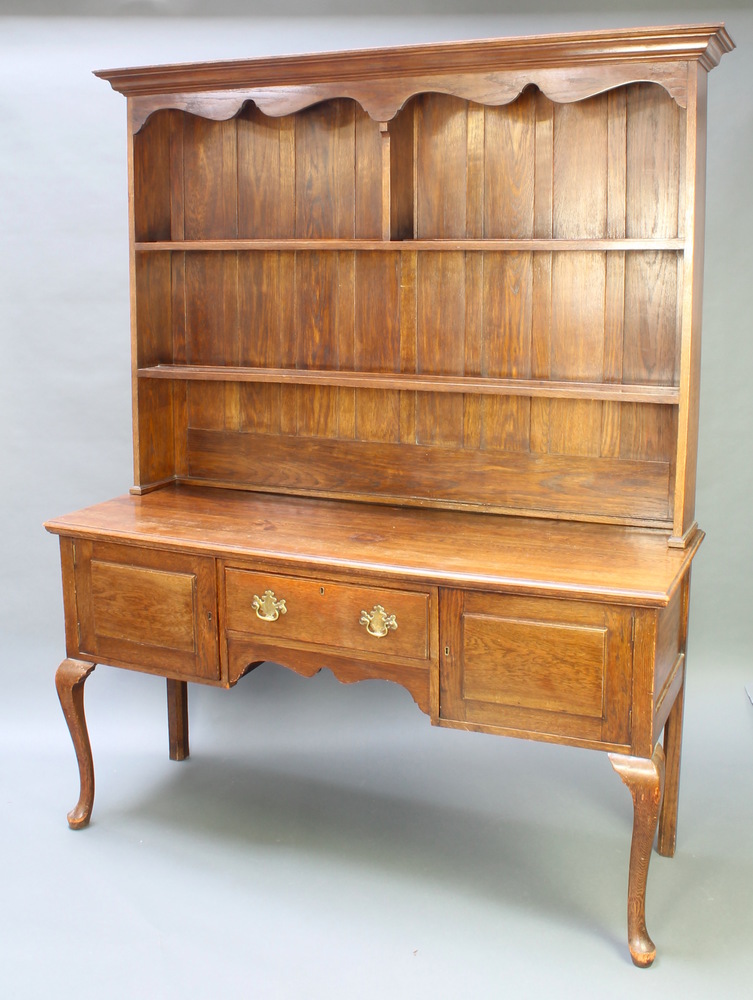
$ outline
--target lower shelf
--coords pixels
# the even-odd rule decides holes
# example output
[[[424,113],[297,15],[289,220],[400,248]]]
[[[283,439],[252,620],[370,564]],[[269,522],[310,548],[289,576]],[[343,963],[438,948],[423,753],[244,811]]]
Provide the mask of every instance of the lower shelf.
[[[313,369],[293,369],[174,364],[161,364],[137,370],[139,378],[187,381],[218,381],[318,385],[391,390],[572,399],[582,399],[679,405],[679,387],[663,385],[483,377],[427,374],[402,372],[398,373]]]

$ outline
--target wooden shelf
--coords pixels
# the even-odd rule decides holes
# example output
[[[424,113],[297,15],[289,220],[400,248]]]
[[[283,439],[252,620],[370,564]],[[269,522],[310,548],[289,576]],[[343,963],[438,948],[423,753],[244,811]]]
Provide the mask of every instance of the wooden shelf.
[[[679,388],[670,386],[548,380],[403,373],[381,373],[311,369],[292,369],[164,364],[137,370],[139,378],[188,381],[278,383],[411,391],[601,400],[677,405],[679,401]]]
[[[680,238],[652,239],[628,238],[598,239],[562,239],[540,238],[498,239],[418,239],[402,240],[285,238],[273,239],[182,240],[169,241],[135,242],[135,250],[140,253],[174,251],[227,251],[250,250],[272,251],[279,250],[342,251],[353,250],[386,251],[528,251],[550,252],[573,251],[682,251],[685,247],[685,240]]]

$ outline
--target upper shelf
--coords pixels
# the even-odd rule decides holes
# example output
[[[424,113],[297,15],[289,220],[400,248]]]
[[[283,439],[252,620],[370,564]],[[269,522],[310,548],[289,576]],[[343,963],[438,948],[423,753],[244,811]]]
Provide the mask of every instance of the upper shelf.
[[[544,252],[579,251],[682,251],[685,247],[685,240],[681,238],[651,239],[629,238],[594,239],[517,238],[513,239],[407,239],[403,240],[283,238],[279,239],[236,239],[155,241],[137,242],[134,249],[138,252],[177,251],[297,250],[330,251],[364,250],[375,251],[537,251]]]

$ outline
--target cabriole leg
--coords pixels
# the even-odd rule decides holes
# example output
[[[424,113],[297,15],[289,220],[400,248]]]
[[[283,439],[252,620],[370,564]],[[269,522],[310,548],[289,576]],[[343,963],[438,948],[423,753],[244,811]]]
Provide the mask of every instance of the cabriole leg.
[[[78,763],[80,779],[80,794],[78,803],[68,814],[68,824],[73,830],[85,827],[89,822],[93,806],[94,792],[94,773],[91,749],[84,711],[84,683],[96,664],[66,658],[61,664],[56,673],[56,686],[58,695],[74,746]]]
[[[169,756],[171,760],[180,761],[187,759],[189,755],[187,683],[167,678],[167,692],[169,743]]]
[[[642,967],[650,966],[655,959],[656,949],[646,929],[645,916],[645,899],[648,871],[653,843],[656,832],[664,780],[664,751],[658,744],[651,759],[609,754],[611,764],[631,792],[634,808],[634,817],[629,870],[628,895],[628,940],[631,956],[635,965]]]
[[[672,857],[675,852],[676,842],[683,718],[684,698],[684,682],[678,693],[665,725],[663,746],[666,758],[666,771],[664,792],[658,830],[657,849],[662,856]]]

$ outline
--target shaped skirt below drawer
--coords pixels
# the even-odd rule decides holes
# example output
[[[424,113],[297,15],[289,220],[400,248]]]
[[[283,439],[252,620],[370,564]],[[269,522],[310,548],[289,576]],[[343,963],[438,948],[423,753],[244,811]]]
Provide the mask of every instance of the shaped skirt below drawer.
[[[321,580],[297,578],[225,568],[225,626],[229,632],[255,636],[266,642],[292,643],[425,661],[430,655],[429,633],[430,594],[342,584]]]

